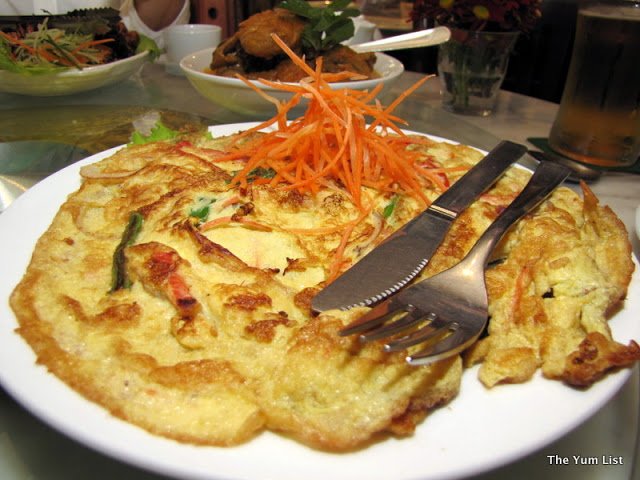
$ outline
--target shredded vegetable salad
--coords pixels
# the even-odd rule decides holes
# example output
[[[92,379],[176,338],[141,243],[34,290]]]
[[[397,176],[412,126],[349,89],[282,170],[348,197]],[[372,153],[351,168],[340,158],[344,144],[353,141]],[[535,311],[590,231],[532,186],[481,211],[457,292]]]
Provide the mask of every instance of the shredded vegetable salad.
[[[66,69],[82,69],[123,59],[144,51],[150,51],[150,60],[155,59],[161,52],[153,40],[134,31],[129,31],[120,20],[103,19],[95,15],[71,20],[67,17],[64,26],[56,16],[47,17],[30,22],[25,20],[0,30],[0,69],[23,74],[39,74],[56,72]]]
[[[81,69],[86,66],[102,64],[108,60],[111,54],[111,49],[104,44],[114,42],[114,38],[108,38],[96,40],[93,34],[70,33],[58,28],[48,28],[46,20],[38,25],[37,29],[22,36],[15,32],[8,33],[0,32],[2,39],[8,46],[10,50],[9,54],[12,60],[19,66],[27,68],[32,67],[48,67],[53,66],[74,67]]]

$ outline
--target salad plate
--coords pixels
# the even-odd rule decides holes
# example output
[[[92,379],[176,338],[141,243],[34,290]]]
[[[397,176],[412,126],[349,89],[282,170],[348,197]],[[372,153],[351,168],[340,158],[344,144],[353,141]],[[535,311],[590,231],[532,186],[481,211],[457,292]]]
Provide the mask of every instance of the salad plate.
[[[79,93],[114,84],[126,79],[138,72],[143,65],[150,57],[151,52],[147,50],[127,58],[100,65],[85,67],[81,70],[72,68],[53,73],[31,74],[17,73],[0,69],[0,92],[34,96],[58,96]]]

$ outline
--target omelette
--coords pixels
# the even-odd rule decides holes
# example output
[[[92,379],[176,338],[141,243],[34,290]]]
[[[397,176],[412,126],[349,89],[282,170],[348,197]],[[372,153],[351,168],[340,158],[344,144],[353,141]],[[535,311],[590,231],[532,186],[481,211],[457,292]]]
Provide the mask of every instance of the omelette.
[[[613,339],[606,320],[623,304],[634,267],[628,237],[622,222],[583,185],[581,195],[562,187],[509,231],[500,244],[486,273],[491,320],[486,335],[462,355],[417,368],[406,364],[404,352],[385,353],[378,341],[362,345],[357,338],[338,336],[340,329],[366,311],[365,307],[314,314],[309,306],[315,293],[422,210],[483,157],[476,149],[407,134],[392,126],[390,111],[378,109],[372,128],[353,106],[370,101],[369,93],[325,93],[319,80],[318,100],[312,99],[304,117],[285,123],[281,113],[271,121],[235,135],[220,137],[197,133],[167,140],[125,146],[107,158],[81,168],[82,186],[68,197],[35,247],[30,264],[9,300],[19,323],[17,331],[35,351],[37,361],[79,393],[117,416],[154,434],[191,444],[226,446],[242,444],[268,429],[315,448],[331,451],[352,451],[389,436],[409,436],[431,411],[456,399],[465,367],[481,362],[478,379],[488,388],[504,383],[526,382],[538,369],[549,379],[585,388],[613,369],[628,367],[640,358],[640,349],[634,341],[624,346]],[[515,166],[458,218],[420,278],[426,278],[455,264],[526,183],[531,173]],[[325,111],[349,96],[349,108]]]

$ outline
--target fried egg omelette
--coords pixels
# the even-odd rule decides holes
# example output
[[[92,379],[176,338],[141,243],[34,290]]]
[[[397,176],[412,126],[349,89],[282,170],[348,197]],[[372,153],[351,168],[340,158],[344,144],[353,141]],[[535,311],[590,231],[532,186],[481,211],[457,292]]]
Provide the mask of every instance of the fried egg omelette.
[[[390,435],[409,436],[431,410],[452,401],[458,394],[464,367],[480,362],[479,379],[488,389],[500,383],[527,381],[539,368],[547,378],[585,387],[612,369],[630,366],[640,358],[640,347],[633,341],[624,346],[613,339],[606,320],[624,300],[634,267],[627,233],[622,222],[583,185],[583,197],[563,187],[506,233],[486,274],[490,305],[490,323],[486,335],[463,355],[418,368],[406,364],[404,352],[384,353],[381,343],[361,344],[356,337],[339,337],[338,332],[367,309],[313,313],[309,305],[317,292],[432,202],[483,157],[476,149],[407,134],[394,125],[393,108],[370,103],[377,92],[332,91],[319,68],[313,82],[290,87],[298,90],[272,120],[231,136],[215,138],[208,134],[190,134],[175,139],[125,146],[107,158],[81,168],[81,187],[69,196],[37,243],[30,264],[10,298],[20,334],[34,350],[38,362],[85,397],[149,432],[187,443],[221,446],[238,445],[268,429],[325,451],[350,451]],[[531,172],[513,166],[456,221],[420,278],[431,276],[461,260],[484,230],[521,191]],[[305,116],[287,122],[285,113],[306,94],[309,100]]]
[[[49,229],[39,240],[25,276],[12,295],[10,303],[20,323],[18,331],[37,353],[38,361],[80,393],[116,415],[151,432],[185,442],[222,446],[243,443],[266,429],[283,433],[314,447],[340,451],[360,447],[383,433],[408,436],[431,409],[453,400],[459,389],[464,362],[458,357],[420,368],[406,365],[403,353],[386,354],[378,343],[362,345],[356,339],[339,337],[337,331],[364,310],[311,314],[310,299],[330,278],[335,250],[344,247],[342,271],[421,210],[421,202],[403,196],[389,215],[390,193],[369,192],[374,207],[364,218],[345,192],[333,187],[310,197],[264,184],[241,189],[231,181],[238,165],[213,161],[234,138],[195,137],[126,147],[106,159],[82,169],[82,185],[61,207]],[[617,345],[607,327],[607,315],[623,300],[633,269],[627,235],[619,219],[584,187],[584,199],[563,187],[507,234],[496,254],[496,264],[487,273],[492,317],[488,334],[464,356],[468,364],[482,360],[479,379],[487,385],[526,381],[539,367],[547,377],[586,386],[611,368],[629,365],[640,357],[637,344]],[[525,183],[530,172],[513,167],[456,222],[422,277],[429,276],[454,264]],[[451,183],[482,157],[476,150],[464,146],[431,142],[418,146],[434,163],[451,167]],[[117,252],[123,253],[128,285],[114,289]],[[341,244],[345,223],[353,227],[346,246]],[[137,235],[124,239],[138,219]],[[427,189],[431,201],[441,192]]]

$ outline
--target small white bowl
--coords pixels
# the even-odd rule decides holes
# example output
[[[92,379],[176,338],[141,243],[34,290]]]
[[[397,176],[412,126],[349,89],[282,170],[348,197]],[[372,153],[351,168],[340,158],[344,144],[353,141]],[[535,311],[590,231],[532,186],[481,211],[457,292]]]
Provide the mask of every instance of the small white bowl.
[[[135,74],[149,58],[149,51],[145,51],[130,57],[101,65],[86,67],[80,70],[74,68],[66,69],[55,73],[35,74],[31,75],[12,72],[0,69],[0,92],[11,93],[34,96],[57,96],[78,93],[117,83]]]
[[[276,111],[275,106],[260,96],[239,79],[204,73],[210,64],[214,48],[208,48],[186,56],[180,61],[180,67],[196,90],[202,95],[216,104],[235,112],[253,116],[272,116]],[[347,88],[361,90],[370,90],[380,83],[385,83],[380,96],[393,84],[404,71],[404,65],[396,59],[385,54],[376,53],[377,60],[374,68],[380,76],[373,79],[358,81],[331,83],[333,89]],[[291,94],[264,85],[259,82],[255,81],[253,83],[270,95],[280,100],[286,100],[290,98]]]

